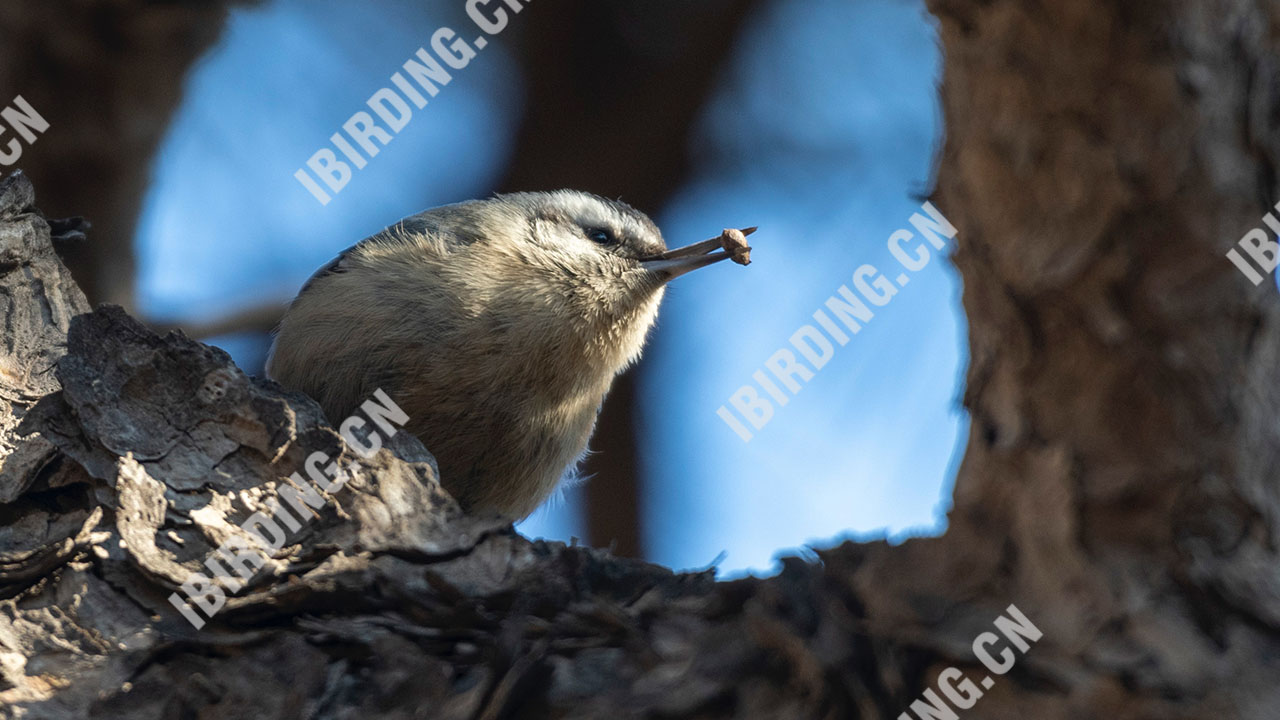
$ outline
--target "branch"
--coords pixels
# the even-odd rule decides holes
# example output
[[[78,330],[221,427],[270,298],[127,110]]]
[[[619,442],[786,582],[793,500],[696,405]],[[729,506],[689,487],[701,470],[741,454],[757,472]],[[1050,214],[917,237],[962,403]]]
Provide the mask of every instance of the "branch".
[[[973,356],[965,399],[974,421],[946,535],[901,543],[843,543],[807,562],[788,557],[779,576],[722,583],[585,548],[528,541],[494,519],[463,516],[439,485],[429,452],[402,433],[365,459],[306,398],[240,372],[223,353],[175,333],[160,338],[115,307],[91,312],[52,253],[50,231],[21,176],[0,184],[0,286],[7,332],[0,395],[11,411],[0,437],[0,717],[500,718],[505,717],[912,718],[938,702],[984,718],[1273,717],[1280,659],[1280,503],[1273,472],[1280,455],[1280,305],[1274,285],[1253,286],[1223,255],[1263,215],[1256,188],[1273,189],[1277,154],[1268,124],[1279,103],[1271,6],[1251,1],[1122,3],[931,0],[948,54],[943,100],[948,121],[937,199],[957,227]],[[198,631],[168,599],[222,547],[253,542],[241,526],[304,477],[315,452],[349,470],[347,485],[328,493],[241,589],[224,583],[222,606]],[[1021,645],[1003,632],[1013,663],[996,672],[974,646],[1024,620]],[[976,683],[957,701],[956,672]]]

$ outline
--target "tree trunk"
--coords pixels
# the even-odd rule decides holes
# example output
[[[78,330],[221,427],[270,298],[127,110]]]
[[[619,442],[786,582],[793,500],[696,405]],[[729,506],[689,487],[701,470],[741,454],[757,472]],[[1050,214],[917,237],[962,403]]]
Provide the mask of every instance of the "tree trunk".
[[[17,164],[42,190],[43,209],[56,216],[77,213],[93,219],[93,241],[60,243],[59,251],[91,301],[132,305],[135,271],[133,245],[135,229],[154,156],[180,100],[182,84],[191,65],[217,40],[230,6],[249,4],[258,0],[196,0],[181,3],[138,0],[78,0],[74,3],[9,0],[0,4],[0,89],[22,96],[50,125],[31,147],[25,147]],[[0,107],[6,106],[13,97],[0,97]]]
[[[1272,34],[1278,10],[1257,0],[1106,3],[1097,0],[929,0],[941,20],[947,135],[935,201],[960,230],[955,260],[964,280],[972,357],[965,403],[974,418],[946,535],[891,545],[853,542],[819,552],[820,563],[787,560],[779,577],[718,583],[591,549],[528,541],[487,518],[462,517],[437,483],[424,448],[402,435],[368,460],[353,454],[310,401],[239,373],[222,353],[173,334],[158,338],[116,309],[80,314],[72,320],[53,393],[47,368],[70,316],[84,309],[48,248],[49,228],[30,211],[29,189],[20,178],[0,186],[0,271],[10,329],[0,397],[26,411],[0,477],[0,716],[25,718],[898,718],[950,701],[967,718],[1273,718],[1280,707],[1280,497],[1271,475],[1280,455],[1280,305],[1274,284],[1246,280],[1223,255],[1263,214],[1274,199],[1279,64]],[[343,458],[354,478],[270,557],[249,585],[195,631],[165,599],[316,451]],[[976,685],[959,686],[953,667]]]

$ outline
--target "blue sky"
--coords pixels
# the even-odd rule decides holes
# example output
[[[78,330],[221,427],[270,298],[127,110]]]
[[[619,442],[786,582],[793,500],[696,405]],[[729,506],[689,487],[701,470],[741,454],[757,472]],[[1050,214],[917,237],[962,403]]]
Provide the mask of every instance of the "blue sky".
[[[889,537],[940,532],[967,420],[958,405],[965,358],[958,275],[936,257],[756,435],[744,444],[714,413],[862,263],[892,267],[884,240],[918,210],[940,139],[936,91],[940,63],[933,24],[919,1],[774,0],[753,17],[693,137],[695,172],[667,208],[649,208],[673,246],[716,235],[722,227],[758,225],[751,267],[716,266],[673,282],[641,367],[641,458],[651,489],[643,505],[649,559],[678,567],[703,567],[724,552],[723,573],[769,572],[775,553],[844,536]],[[310,273],[341,249],[400,218],[432,206],[490,193],[510,149],[522,92],[520,72],[499,36],[324,207],[291,176],[438,26],[450,22],[415,3],[383,1],[356,10],[330,3],[278,0],[234,15],[224,39],[191,75],[183,105],[157,160],[138,235],[140,304],[152,318],[201,319],[272,298],[287,300]],[[561,539],[583,534],[578,491],[571,489],[520,526],[527,533]],[[218,341],[247,366],[256,363],[264,348],[260,338],[223,338]],[[531,5],[527,12],[554,12],[554,6]]]

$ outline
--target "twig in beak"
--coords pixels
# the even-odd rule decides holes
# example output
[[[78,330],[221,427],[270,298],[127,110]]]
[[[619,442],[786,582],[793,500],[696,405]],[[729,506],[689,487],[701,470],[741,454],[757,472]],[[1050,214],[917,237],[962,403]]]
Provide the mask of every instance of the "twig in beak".
[[[695,269],[715,263],[725,259],[731,259],[740,264],[745,265],[750,263],[750,247],[746,245],[745,237],[756,231],[756,226],[739,230],[727,229],[718,237],[650,256],[641,259],[641,264],[645,269],[664,275],[667,281]],[[724,252],[712,252],[722,248]]]
[[[747,244],[745,238],[749,230],[754,231],[755,227],[744,230],[732,229],[725,229],[719,239],[721,247],[732,256],[734,262],[741,265],[750,265],[750,248]]]

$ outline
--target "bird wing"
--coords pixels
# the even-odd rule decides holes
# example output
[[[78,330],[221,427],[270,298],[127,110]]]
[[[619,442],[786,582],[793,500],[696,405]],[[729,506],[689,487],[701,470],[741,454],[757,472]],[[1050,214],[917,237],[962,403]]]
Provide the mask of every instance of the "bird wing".
[[[370,243],[394,241],[403,238],[407,232],[422,231],[434,229],[434,225],[426,221],[427,212],[405,218],[370,237],[366,238],[343,250],[335,257],[312,274],[297,293],[299,297],[312,287],[317,280],[346,271],[349,267],[350,258],[357,249]]]
[[[297,297],[301,297],[305,293],[313,286],[315,282],[321,278],[343,272],[345,269],[344,264],[348,259],[351,253],[365,241],[363,239],[361,242],[351,246],[340,252],[337,256],[313,273],[303,285],[299,291]],[[296,296],[294,302],[296,302]]]

